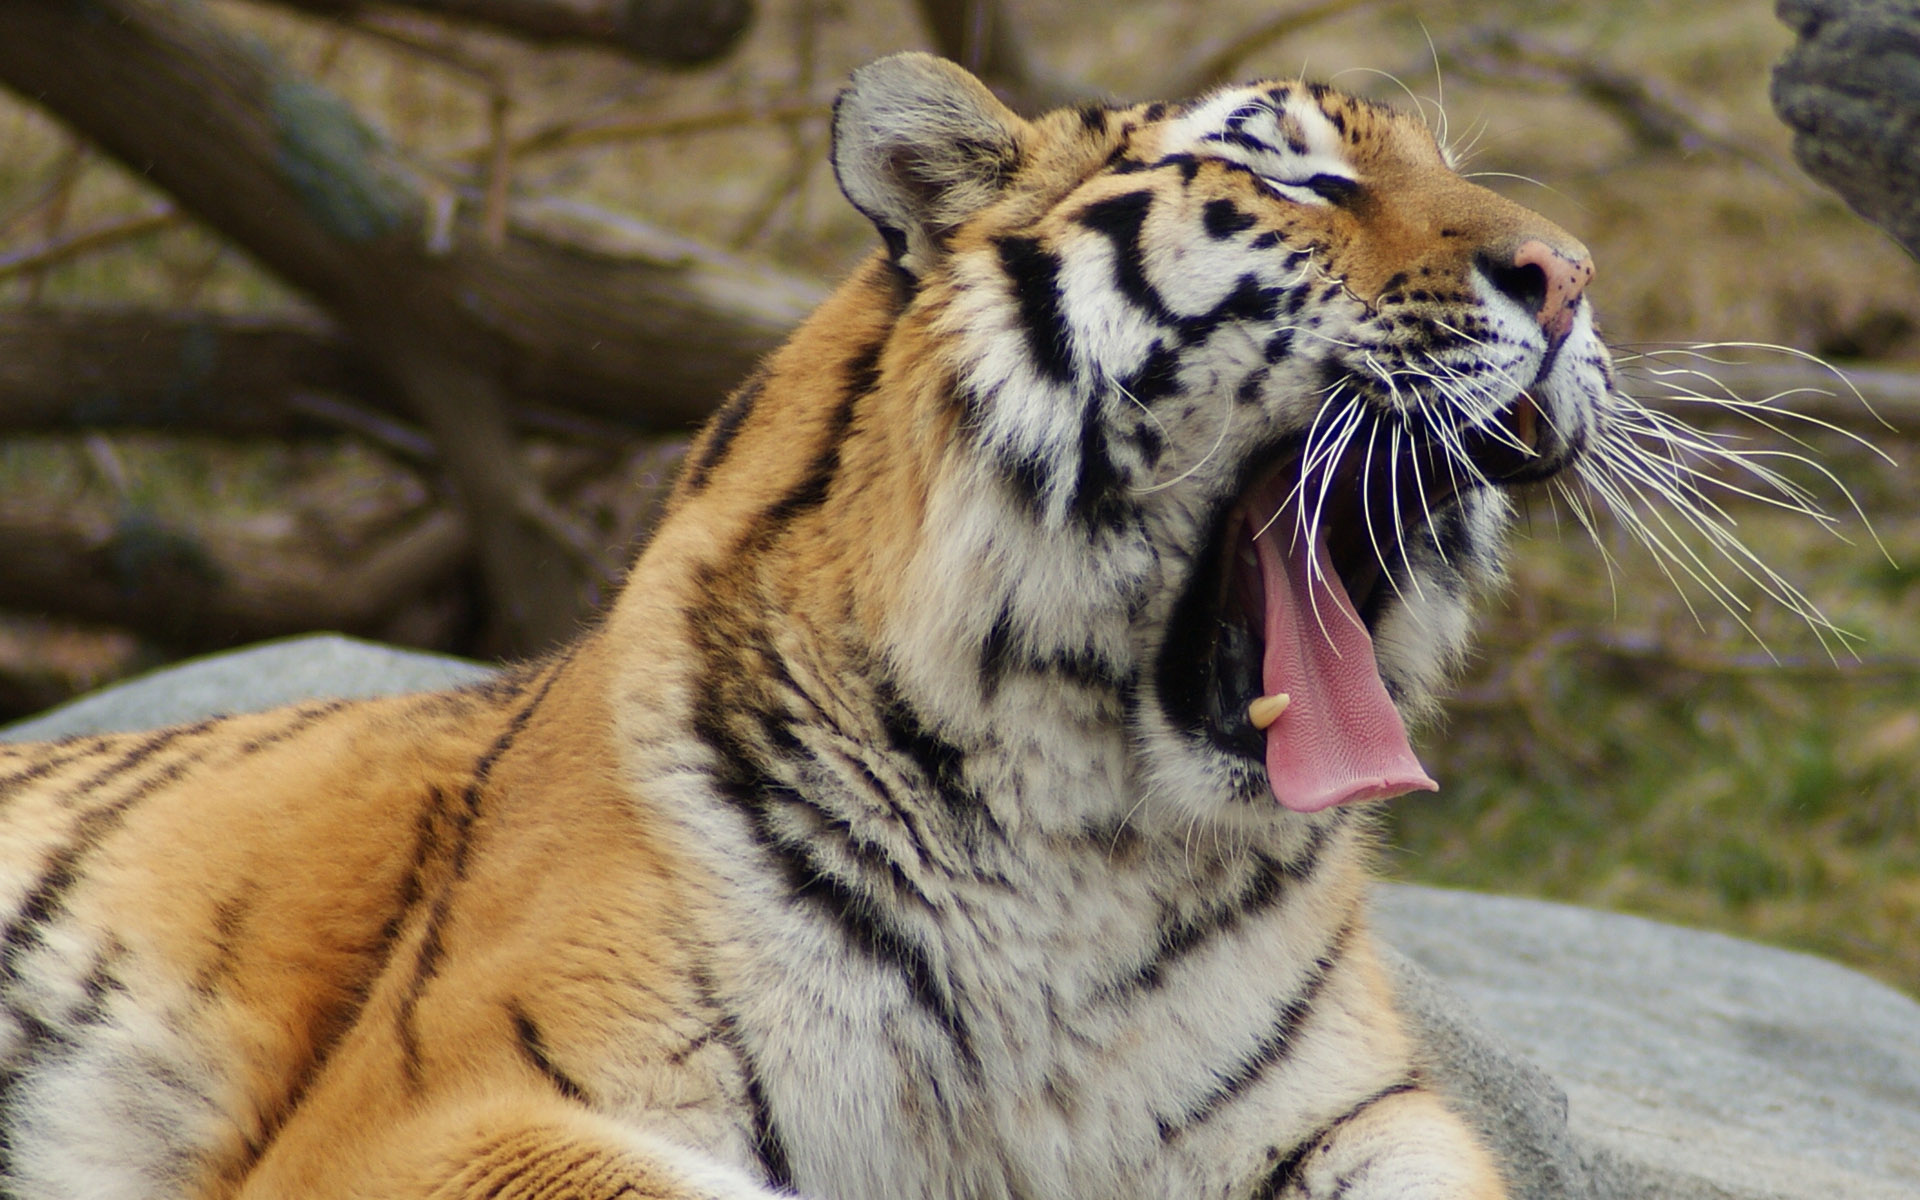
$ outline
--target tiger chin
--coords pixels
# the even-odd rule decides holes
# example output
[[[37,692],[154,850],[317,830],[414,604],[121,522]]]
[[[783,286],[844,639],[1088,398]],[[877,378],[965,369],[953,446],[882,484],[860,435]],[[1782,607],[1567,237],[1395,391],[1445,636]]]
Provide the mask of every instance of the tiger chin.
[[[1612,372],[1585,299],[1589,253],[1555,225],[1460,178],[1418,119],[1300,81],[1227,88],[1190,103],[1081,108],[1024,121],[954,65],[910,53],[860,69],[835,107],[833,165],[884,245],[722,409],[690,451],[674,500],[614,610],[566,652],[481,686],[0,750],[0,1181],[13,1197],[808,1196],[824,1200],[1165,1197],[1489,1200],[1506,1195],[1494,1164],[1419,1071],[1367,930],[1368,802],[1431,788],[1407,735],[1462,652],[1473,598],[1496,580],[1512,489],[1563,471],[1603,425]]]

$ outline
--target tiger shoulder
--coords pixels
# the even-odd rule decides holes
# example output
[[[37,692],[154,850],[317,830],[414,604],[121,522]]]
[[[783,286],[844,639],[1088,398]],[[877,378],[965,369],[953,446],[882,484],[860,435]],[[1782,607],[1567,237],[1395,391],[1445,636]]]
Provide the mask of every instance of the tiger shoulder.
[[[1377,960],[1365,913],[1373,804],[1432,786],[1409,741],[1465,649],[1474,604],[1496,581],[1516,488],[1583,468],[1620,404],[1585,294],[1592,259],[1570,233],[1463,178],[1419,119],[1314,83],[1271,80],[1181,102],[1071,109],[1023,120],[953,64],[902,54],[857,71],[833,114],[835,174],[883,244],[722,409],[693,446],[667,514],[609,614],[567,651],[487,684],[436,694],[301,706],[144,733],[0,749],[0,1190],[12,1196],[833,1198],[1173,1197],[1495,1200],[1507,1194],[1487,1153],[1421,1077]]]

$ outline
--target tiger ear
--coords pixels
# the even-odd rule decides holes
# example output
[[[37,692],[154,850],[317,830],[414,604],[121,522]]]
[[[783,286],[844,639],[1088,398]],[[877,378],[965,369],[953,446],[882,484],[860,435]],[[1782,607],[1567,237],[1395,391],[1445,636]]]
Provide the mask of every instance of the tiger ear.
[[[893,55],[857,69],[834,105],[832,160],[839,185],[849,200],[876,225],[898,265],[917,277],[944,254],[943,236],[996,199],[1019,166],[1029,126],[964,69],[931,55],[916,52]]]

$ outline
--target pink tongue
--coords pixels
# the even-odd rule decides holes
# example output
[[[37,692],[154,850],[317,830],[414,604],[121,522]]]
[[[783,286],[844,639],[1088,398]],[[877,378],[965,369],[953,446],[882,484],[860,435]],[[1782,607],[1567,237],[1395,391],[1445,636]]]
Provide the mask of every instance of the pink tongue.
[[[1338,804],[1385,799],[1416,790],[1438,790],[1413,755],[1404,726],[1380,679],[1370,637],[1330,565],[1323,534],[1312,538],[1317,567],[1309,579],[1306,540],[1284,508],[1265,534],[1255,537],[1255,550],[1266,596],[1263,683],[1267,694],[1288,693],[1292,702],[1266,732],[1268,769],[1274,796],[1289,810],[1312,813]]]

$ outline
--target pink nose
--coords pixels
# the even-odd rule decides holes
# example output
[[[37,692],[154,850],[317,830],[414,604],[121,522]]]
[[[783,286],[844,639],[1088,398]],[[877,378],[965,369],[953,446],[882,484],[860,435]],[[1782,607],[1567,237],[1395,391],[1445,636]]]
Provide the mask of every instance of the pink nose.
[[[1543,290],[1530,292],[1527,303],[1538,300],[1537,319],[1551,341],[1556,344],[1565,338],[1571,330],[1579,301],[1595,271],[1589,257],[1569,258],[1542,241],[1535,239],[1522,243],[1515,255],[1513,266],[1517,272],[1526,273],[1527,267],[1538,271]]]

